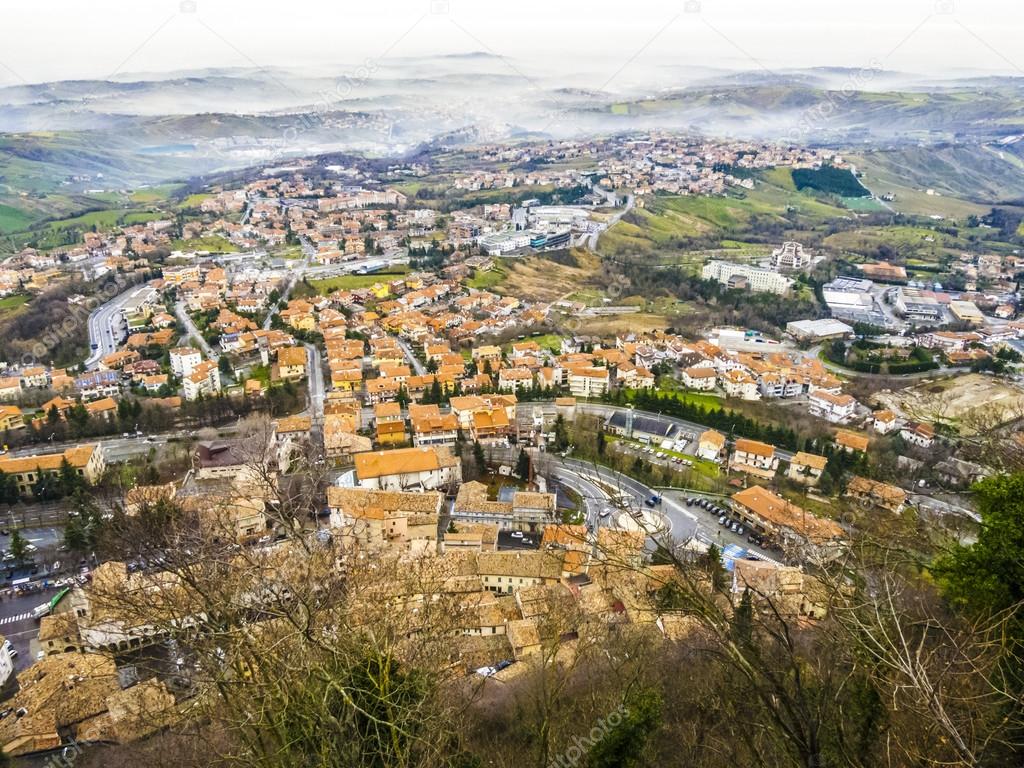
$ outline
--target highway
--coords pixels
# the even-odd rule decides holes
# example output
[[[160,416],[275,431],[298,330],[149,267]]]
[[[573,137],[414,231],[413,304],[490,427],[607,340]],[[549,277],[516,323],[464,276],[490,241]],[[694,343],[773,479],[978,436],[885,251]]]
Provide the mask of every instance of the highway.
[[[124,336],[127,329],[121,314],[122,307],[140,290],[149,290],[147,286],[136,285],[131,287],[91,312],[87,322],[89,337],[91,352],[85,363],[86,368],[91,370],[97,367],[101,358],[116,351],[117,344]]]

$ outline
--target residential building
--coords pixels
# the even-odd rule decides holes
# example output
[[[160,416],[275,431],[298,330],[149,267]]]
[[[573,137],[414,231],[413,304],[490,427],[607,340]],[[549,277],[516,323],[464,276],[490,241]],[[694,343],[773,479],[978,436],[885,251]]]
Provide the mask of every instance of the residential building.
[[[563,571],[564,550],[553,549],[551,550],[492,552],[480,552],[476,558],[476,566],[483,588],[488,591],[509,594],[534,586],[558,584],[561,580]]]
[[[341,530],[343,539],[348,545],[370,550],[386,548],[399,548],[417,554],[436,553],[439,522],[445,496],[438,491],[416,492],[382,491],[363,488],[346,488],[331,486],[327,492],[327,502],[331,515],[331,527]]]
[[[880,434],[888,434],[896,429],[898,422],[897,418],[892,411],[885,409],[874,412],[872,425],[874,430]]]
[[[726,439],[724,435],[715,430],[709,429],[700,435],[698,442],[697,457],[709,461],[718,462],[722,459],[726,445]]]
[[[43,473],[58,473],[65,461],[81,477],[91,484],[98,481],[106,466],[102,448],[97,444],[88,444],[67,449],[62,452],[18,457],[0,456],[0,471],[14,478],[20,493],[25,496],[30,495],[37,480]]]
[[[556,522],[555,513],[555,495],[546,493],[520,492],[514,493],[510,501],[501,501],[489,499],[487,485],[474,481],[462,484],[452,509],[451,514],[453,520],[496,525],[501,530],[516,530],[536,532],[544,530],[546,526]]]
[[[172,373],[179,378],[183,378],[189,375],[202,360],[202,356],[199,350],[189,347],[181,347],[170,350],[169,356]]]
[[[691,367],[683,370],[681,375],[683,384],[688,388],[703,391],[709,391],[715,388],[717,380],[716,372],[713,368],[703,367]]]
[[[809,403],[811,413],[826,419],[832,423],[845,423],[855,414],[856,401],[852,396],[845,394],[836,395],[824,390],[816,390],[809,395]]]
[[[933,444],[935,436],[934,428],[931,425],[917,422],[909,422],[901,428],[899,435],[907,442],[921,448],[928,448]]]
[[[896,514],[901,512],[907,502],[907,495],[903,488],[859,476],[854,476],[846,485],[846,495],[864,504],[878,507]]]
[[[773,477],[778,467],[779,460],[776,455],[774,446],[750,439],[741,438],[736,440],[729,466],[730,470],[745,472],[768,480]]]
[[[221,380],[217,364],[211,361],[203,361],[193,367],[192,372],[184,377],[182,383],[182,391],[186,400],[193,401],[202,396],[208,396],[221,391]]]
[[[409,409],[409,416],[412,427],[413,441],[416,446],[447,444],[454,444],[458,437],[458,418],[452,413],[442,414],[437,404],[425,405],[410,404]]]
[[[796,453],[791,460],[787,472],[787,477],[795,482],[807,485],[817,485],[827,465],[827,457],[801,451]]]
[[[308,356],[305,347],[299,346],[283,347],[277,350],[277,377],[282,380],[291,381],[299,381],[306,377],[306,369]]]
[[[790,540],[809,543],[819,546],[826,546],[844,538],[844,531],[837,523],[829,519],[821,518],[793,504],[760,486],[754,485],[731,496],[731,506],[747,528],[780,544]]]
[[[360,453],[354,456],[356,476],[361,487],[385,490],[432,490],[453,488],[461,482],[461,462],[444,446],[428,446]]]
[[[847,452],[867,452],[869,444],[868,436],[847,430],[837,430],[835,440],[836,444]]]
[[[721,384],[727,396],[749,400],[759,400],[761,396],[758,381],[745,371],[738,369],[733,369],[724,372],[721,376]]]
[[[609,369],[604,367],[584,365],[568,367],[568,385],[570,392],[573,396],[586,398],[599,397],[608,391],[610,379]]]

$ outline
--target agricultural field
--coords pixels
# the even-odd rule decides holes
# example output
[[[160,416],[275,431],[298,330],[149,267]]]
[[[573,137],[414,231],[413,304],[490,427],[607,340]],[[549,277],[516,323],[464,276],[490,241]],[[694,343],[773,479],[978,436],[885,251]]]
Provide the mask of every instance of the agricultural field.
[[[636,209],[600,237],[599,247],[602,254],[614,257],[643,257],[664,264],[676,264],[696,270],[710,257],[737,258],[741,260],[754,260],[767,255],[770,249],[762,243],[746,242],[744,235],[754,236],[766,226],[781,226],[789,237],[797,239],[837,218],[851,218],[853,213],[828,200],[797,191],[787,169],[774,169],[759,175],[754,190],[731,191],[725,196],[678,196],[660,195],[650,198],[645,208]]]

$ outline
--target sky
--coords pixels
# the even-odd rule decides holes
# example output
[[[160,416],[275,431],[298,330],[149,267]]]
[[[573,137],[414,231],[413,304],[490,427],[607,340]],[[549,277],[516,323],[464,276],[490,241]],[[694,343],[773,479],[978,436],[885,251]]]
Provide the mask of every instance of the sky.
[[[329,75],[389,59],[482,51],[506,57],[507,65],[527,75],[587,72],[596,87],[628,87],[652,66],[678,66],[773,71],[785,68],[832,66],[860,68],[876,67],[934,77],[982,73],[1024,75],[1024,53],[1018,45],[1024,31],[1024,7],[1016,0],[619,0],[380,0],[373,2],[327,0],[40,0],[3,4],[0,40],[0,85],[71,79],[133,78],[137,75],[218,67],[292,67]]]

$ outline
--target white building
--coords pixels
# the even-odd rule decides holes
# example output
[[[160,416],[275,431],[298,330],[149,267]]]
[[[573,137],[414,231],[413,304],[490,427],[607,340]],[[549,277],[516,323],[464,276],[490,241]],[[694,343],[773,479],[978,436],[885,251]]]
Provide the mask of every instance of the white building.
[[[687,388],[703,391],[709,391],[715,388],[717,379],[715,369],[708,367],[693,367],[682,370],[682,381]]]
[[[568,376],[567,381],[571,394],[576,397],[599,397],[607,391],[609,386],[609,370],[603,367],[589,366],[581,366],[568,369]]]
[[[725,372],[721,377],[721,383],[728,397],[739,398],[746,400],[759,400],[761,396],[758,383],[750,374],[742,370],[734,369]]]
[[[0,636],[0,666],[0,687],[4,687],[13,673],[13,661],[10,655],[10,647],[6,639]]]
[[[714,260],[703,266],[702,277],[708,280],[714,280],[730,288],[742,288],[755,292],[769,292],[779,294],[783,294],[788,291],[793,281],[774,271],[757,267]]]
[[[530,232],[514,231],[505,231],[480,236],[479,243],[481,250],[491,256],[497,256],[529,246],[531,237]]]
[[[427,446],[392,450],[357,453],[354,457],[356,476],[361,487],[392,491],[449,489],[461,482],[461,461],[444,446]]]
[[[180,347],[171,350],[169,354],[171,369],[174,375],[183,378],[192,373],[195,368],[202,360],[202,356],[199,350],[194,349],[190,347]]]
[[[747,439],[739,439],[735,441],[734,450],[730,463],[730,470],[740,471],[767,479],[773,477],[778,467],[779,460],[773,446],[758,441]]]
[[[217,364],[210,361],[204,361],[196,365],[190,374],[183,378],[182,391],[186,400],[193,401],[198,399],[200,395],[208,396],[221,391],[221,380]]]
[[[816,390],[809,395],[810,410],[813,414],[826,419],[832,423],[843,423],[850,419],[854,414],[856,406],[856,401],[852,396],[845,394],[833,394],[825,390]]]
[[[811,254],[805,251],[799,242],[787,241],[779,248],[773,250],[770,261],[771,268],[777,271],[800,270],[810,265],[811,261]]]

